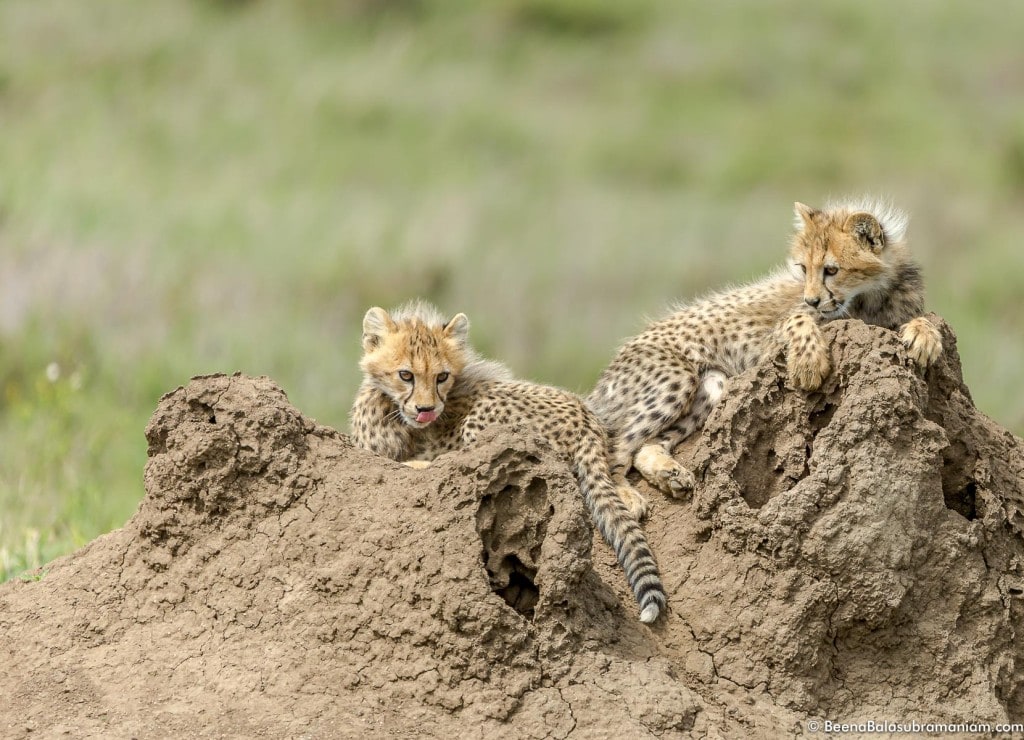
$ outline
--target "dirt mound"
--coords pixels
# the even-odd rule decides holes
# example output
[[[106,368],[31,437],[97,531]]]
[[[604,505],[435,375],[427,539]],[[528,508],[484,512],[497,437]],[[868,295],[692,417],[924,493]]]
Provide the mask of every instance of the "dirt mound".
[[[271,381],[240,376],[201,377],[163,398],[147,429],[146,497],[127,526],[48,566],[42,576],[0,586],[0,735],[9,736],[99,735],[125,737],[231,736],[314,737],[655,737],[801,734],[808,718],[967,722],[1024,721],[1024,621],[1024,443],[976,412],[963,385],[953,335],[945,328],[946,355],[924,380],[910,366],[894,334],[853,321],[827,327],[837,369],[820,394],[787,391],[781,361],[768,362],[733,380],[702,434],[677,452],[701,481],[691,503],[650,493],[654,508],[647,529],[665,578],[671,612],[651,629],[637,622],[632,597],[611,552],[593,533],[568,466],[538,441],[510,430],[419,472],[353,448],[347,437],[304,418]]]

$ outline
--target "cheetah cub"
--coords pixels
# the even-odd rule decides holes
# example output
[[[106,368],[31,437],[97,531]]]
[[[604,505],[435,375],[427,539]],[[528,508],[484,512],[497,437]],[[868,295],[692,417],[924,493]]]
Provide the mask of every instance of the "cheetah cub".
[[[586,400],[610,434],[613,480],[621,480],[633,465],[649,483],[671,495],[680,495],[695,486],[694,476],[670,456],[674,446],[702,425],[721,394],[724,377],[740,373],[782,343],[786,349],[788,378],[797,389],[817,390],[831,369],[830,355],[819,326],[823,323],[846,316],[898,331],[910,357],[923,369],[933,363],[942,352],[941,334],[924,316],[923,283],[919,267],[912,260],[905,241],[907,215],[887,205],[868,200],[836,202],[821,210],[795,203],[795,228],[788,266],[754,283],[712,295],[677,310],[625,343]]]
[[[380,308],[371,308],[364,317],[361,367],[364,377],[352,410],[352,432],[356,445],[414,467],[425,467],[438,455],[472,445],[482,430],[499,425],[522,425],[534,431],[571,461],[587,507],[599,531],[615,552],[640,607],[640,621],[652,623],[666,606],[666,598],[655,559],[637,519],[630,513],[610,477],[606,436],[602,426],[578,396],[563,390],[513,379],[504,365],[480,358],[468,343],[469,320],[463,313],[446,320],[433,306],[415,302],[391,314]]]

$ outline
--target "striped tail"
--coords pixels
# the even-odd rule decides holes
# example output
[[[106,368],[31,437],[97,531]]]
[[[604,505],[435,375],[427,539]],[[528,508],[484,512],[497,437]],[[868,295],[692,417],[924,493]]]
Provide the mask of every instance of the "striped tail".
[[[609,476],[607,458],[601,445],[595,440],[588,440],[579,451],[576,461],[576,474],[590,515],[605,540],[612,548],[640,607],[640,622],[653,623],[666,607],[666,598],[658,567],[645,535],[638,522],[630,515]]]

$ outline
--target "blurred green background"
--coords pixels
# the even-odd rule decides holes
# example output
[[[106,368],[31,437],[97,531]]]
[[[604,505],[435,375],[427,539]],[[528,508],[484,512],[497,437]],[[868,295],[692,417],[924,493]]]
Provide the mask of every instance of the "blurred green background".
[[[885,194],[912,213],[911,244],[926,268],[930,303],[958,332],[966,379],[980,408],[1019,434],[1024,430],[1024,310],[1024,62],[1021,3],[804,2],[636,0],[324,0],[270,1],[0,0],[0,579],[41,563],[125,522],[143,495],[144,427],[161,394],[202,373],[239,371],[272,376],[304,413],[343,429],[356,384],[360,319],[366,308],[423,296],[471,317],[476,344],[524,376],[586,392],[619,343],[675,300],[760,275],[784,257],[794,199],[820,205],[831,195]]]

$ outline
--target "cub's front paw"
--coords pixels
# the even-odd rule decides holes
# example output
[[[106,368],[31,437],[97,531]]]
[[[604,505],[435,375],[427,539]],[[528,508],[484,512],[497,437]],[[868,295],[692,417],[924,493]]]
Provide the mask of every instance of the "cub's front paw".
[[[669,455],[661,445],[655,444],[643,446],[634,459],[634,466],[650,484],[665,493],[678,498],[695,488],[696,482],[693,473],[684,467]]]
[[[903,325],[900,332],[901,341],[907,349],[910,357],[920,368],[925,369],[934,363],[942,353],[942,345],[941,334],[936,326],[924,317],[918,317]]]
[[[645,497],[638,491],[628,484],[623,484],[617,487],[617,492],[632,517],[638,521],[646,518],[649,510],[649,506]]]
[[[787,360],[787,368],[789,381],[794,388],[810,391],[818,390],[831,370],[831,361],[826,350],[820,347],[816,349],[791,352]]]

